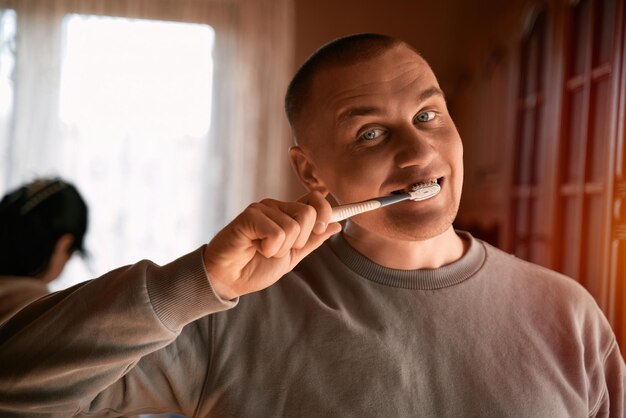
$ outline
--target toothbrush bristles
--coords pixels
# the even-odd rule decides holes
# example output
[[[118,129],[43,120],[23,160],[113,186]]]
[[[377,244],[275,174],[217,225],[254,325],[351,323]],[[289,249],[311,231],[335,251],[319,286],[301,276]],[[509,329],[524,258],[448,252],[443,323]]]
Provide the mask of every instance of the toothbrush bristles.
[[[437,180],[428,180],[430,181],[426,181],[414,184],[411,187],[411,191],[415,191],[423,187],[426,187],[431,186],[435,184],[437,184]]]
[[[431,181],[422,183],[413,185],[412,190],[408,193],[411,195],[410,199],[416,201],[425,200],[437,195],[440,192],[441,188],[437,181]]]

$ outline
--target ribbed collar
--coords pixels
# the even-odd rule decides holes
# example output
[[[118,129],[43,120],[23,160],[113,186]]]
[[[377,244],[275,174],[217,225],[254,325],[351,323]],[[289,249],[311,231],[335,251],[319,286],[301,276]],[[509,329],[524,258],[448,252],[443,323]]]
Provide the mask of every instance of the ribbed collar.
[[[456,231],[462,238],[470,242],[469,248],[462,258],[452,263],[436,269],[401,270],[388,268],[373,262],[350,246],[341,233],[334,236],[328,241],[328,245],[337,256],[341,262],[357,274],[371,281],[388,286],[411,289],[424,290],[432,290],[452,286],[462,282],[477,272],[483,264],[486,256],[483,244],[475,239],[468,232]]]

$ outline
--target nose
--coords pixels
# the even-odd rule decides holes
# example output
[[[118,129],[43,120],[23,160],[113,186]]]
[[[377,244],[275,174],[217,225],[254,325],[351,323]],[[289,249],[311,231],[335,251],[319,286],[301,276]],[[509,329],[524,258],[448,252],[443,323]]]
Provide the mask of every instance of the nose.
[[[437,154],[436,148],[433,143],[424,133],[419,131],[414,125],[409,128],[405,128],[401,132],[397,132],[395,139],[395,157],[396,165],[400,168],[404,168],[414,166],[424,167],[429,165]]]

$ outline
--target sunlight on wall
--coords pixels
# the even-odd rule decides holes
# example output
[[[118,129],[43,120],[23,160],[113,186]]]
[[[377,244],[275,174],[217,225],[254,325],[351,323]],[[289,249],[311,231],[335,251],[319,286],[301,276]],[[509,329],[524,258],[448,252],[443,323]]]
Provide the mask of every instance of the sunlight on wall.
[[[64,22],[64,46],[59,111],[62,124],[62,163],[59,173],[74,182],[86,198],[90,211],[90,221],[86,245],[91,255],[92,272],[88,272],[80,261],[73,260],[54,287],[59,289],[119,266],[147,258],[160,263],[165,263],[195,248],[208,239],[202,227],[202,193],[206,168],[211,109],[214,31],[206,25],[78,15],[69,15]]]

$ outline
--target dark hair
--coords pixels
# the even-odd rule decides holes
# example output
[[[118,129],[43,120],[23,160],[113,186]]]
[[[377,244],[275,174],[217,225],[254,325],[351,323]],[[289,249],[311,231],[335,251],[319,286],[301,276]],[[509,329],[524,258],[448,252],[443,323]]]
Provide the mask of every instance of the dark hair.
[[[83,240],[87,229],[88,215],[87,206],[75,187],[67,182],[56,178],[36,180],[4,196],[0,204],[0,275],[25,276],[35,277],[46,270],[58,239],[67,232],[75,238],[69,253],[76,251],[84,254]]]
[[[285,98],[285,109],[288,119],[293,131],[301,111],[309,95],[310,86],[313,78],[320,70],[333,66],[349,65],[364,60],[373,58],[398,45],[404,45],[419,54],[416,50],[403,41],[384,35],[372,33],[362,33],[339,38],[328,43],[321,47],[308,58],[297,71],[288,86]]]

